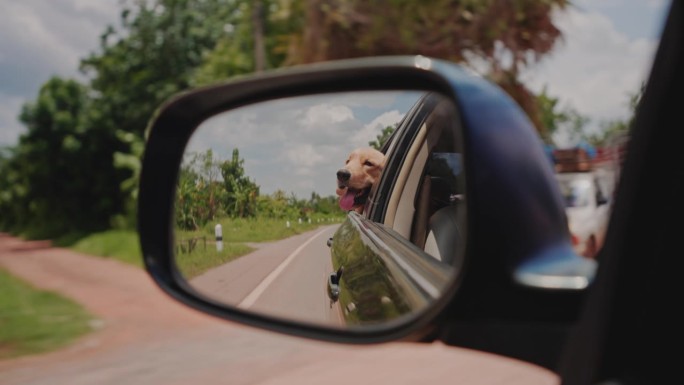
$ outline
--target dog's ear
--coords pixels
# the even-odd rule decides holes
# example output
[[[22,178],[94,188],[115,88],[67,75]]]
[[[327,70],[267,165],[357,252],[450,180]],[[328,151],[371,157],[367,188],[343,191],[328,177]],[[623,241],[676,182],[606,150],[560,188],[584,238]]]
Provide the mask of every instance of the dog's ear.
[[[378,163],[381,168],[384,168],[386,161],[386,157],[383,153],[378,151],[377,157],[378,159]]]

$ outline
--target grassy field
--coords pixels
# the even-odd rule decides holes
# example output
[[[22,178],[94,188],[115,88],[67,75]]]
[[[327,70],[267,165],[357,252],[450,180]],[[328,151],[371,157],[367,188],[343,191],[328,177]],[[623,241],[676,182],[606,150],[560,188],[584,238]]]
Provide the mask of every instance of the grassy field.
[[[75,339],[91,330],[90,323],[92,317],[79,305],[54,293],[36,289],[11,275],[5,271],[0,270],[0,359],[4,359],[54,350],[71,342]]]

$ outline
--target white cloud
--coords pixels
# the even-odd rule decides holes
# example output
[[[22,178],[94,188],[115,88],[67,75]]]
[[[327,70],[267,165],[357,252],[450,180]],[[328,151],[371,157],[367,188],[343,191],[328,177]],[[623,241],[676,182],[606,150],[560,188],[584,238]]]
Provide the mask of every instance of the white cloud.
[[[555,19],[565,38],[548,57],[525,72],[523,79],[533,91],[539,92],[546,84],[549,94],[560,99],[565,105],[573,108],[591,119],[594,127],[607,120],[624,119],[629,113],[628,105],[629,95],[636,93],[639,89],[641,82],[646,80],[657,45],[657,41],[641,38],[630,38],[616,29],[612,21],[605,16],[596,12],[582,11],[571,8],[555,15]]]
[[[0,83],[0,99],[5,100],[11,99],[16,107],[27,101],[35,99],[41,86],[52,76],[73,77],[80,78],[78,68],[80,60],[98,47],[100,35],[108,24],[116,24],[119,13],[119,4],[116,0],[100,1],[72,0],[24,0],[20,1],[3,1],[0,16]],[[0,145],[15,145],[19,133],[24,130],[22,126],[15,123],[19,110],[18,106],[13,118],[8,119],[4,111],[0,120]]]
[[[325,103],[321,104],[315,105],[307,109],[304,115],[303,122],[304,126],[310,129],[328,125],[334,125],[355,119],[352,111],[348,106]]]
[[[398,122],[403,118],[404,114],[395,109],[384,113],[376,118],[370,123],[365,126],[353,136],[353,141],[357,147],[367,146],[369,142],[375,140],[384,128],[388,126],[391,126]]]
[[[285,149],[285,157],[290,164],[296,175],[305,176],[309,176],[312,174],[312,170],[317,166],[325,162],[326,157],[322,154],[321,149],[309,143],[303,143],[297,142]]]

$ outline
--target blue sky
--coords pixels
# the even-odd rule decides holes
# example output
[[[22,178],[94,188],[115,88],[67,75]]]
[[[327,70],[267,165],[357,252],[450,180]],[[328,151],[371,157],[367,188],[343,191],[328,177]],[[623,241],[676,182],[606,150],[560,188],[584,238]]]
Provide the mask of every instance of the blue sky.
[[[523,74],[523,81],[536,92],[545,86],[551,95],[559,98],[563,105],[574,109],[591,119],[591,125],[595,128],[605,121],[625,118],[628,113],[627,102],[630,94],[634,94],[647,76],[669,2],[664,0],[576,0],[571,8],[553,15],[565,38],[551,54]],[[0,146],[16,144],[19,135],[25,130],[17,119],[22,105],[35,98],[41,85],[54,75],[80,78],[78,71],[79,60],[98,48],[100,32],[109,24],[119,25],[119,0],[23,0],[3,2],[3,11],[0,15]]]

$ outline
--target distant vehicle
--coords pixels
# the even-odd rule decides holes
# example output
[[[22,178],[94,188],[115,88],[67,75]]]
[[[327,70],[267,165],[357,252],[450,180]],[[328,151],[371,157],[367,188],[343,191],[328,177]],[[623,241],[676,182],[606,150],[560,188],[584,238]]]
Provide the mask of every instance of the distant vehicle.
[[[611,176],[600,171],[590,171],[586,172],[565,172],[556,174],[564,200],[569,228],[572,238],[573,247],[578,254],[588,258],[595,258],[604,242],[606,230],[609,222],[611,199],[606,193],[606,189],[610,182],[606,180]]]

